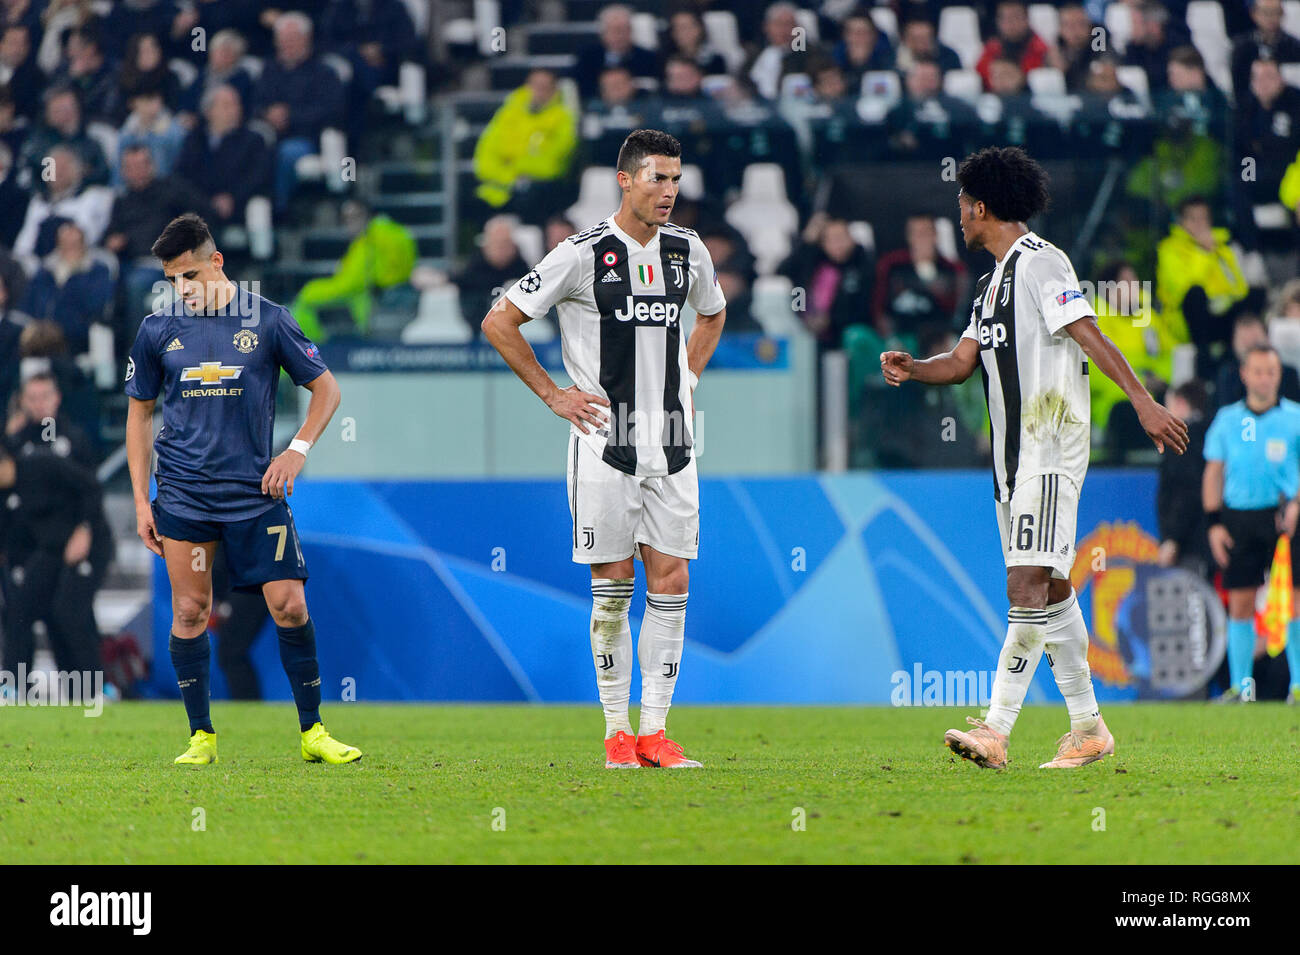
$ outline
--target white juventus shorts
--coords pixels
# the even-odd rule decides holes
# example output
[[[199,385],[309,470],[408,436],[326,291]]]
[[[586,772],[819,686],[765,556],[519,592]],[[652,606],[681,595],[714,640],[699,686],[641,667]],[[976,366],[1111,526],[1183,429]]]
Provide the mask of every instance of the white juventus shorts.
[[[698,550],[699,509],[697,467],[693,456],[686,467],[674,474],[660,477],[643,477],[627,474],[605,463],[593,449],[571,432],[567,468],[569,502],[573,523],[573,562],[584,564],[617,562],[638,554],[637,545],[643,543],[663,554],[695,560]]]
[[[1018,480],[1010,502],[995,502],[1006,567],[1020,566],[1051,567],[1055,578],[1068,579],[1076,555],[1075,544],[1079,491],[1069,476],[1049,473]]]

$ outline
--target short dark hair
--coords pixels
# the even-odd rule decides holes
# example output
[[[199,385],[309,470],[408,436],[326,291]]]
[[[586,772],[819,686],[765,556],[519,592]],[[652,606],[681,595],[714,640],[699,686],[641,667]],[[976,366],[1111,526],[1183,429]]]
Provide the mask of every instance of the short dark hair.
[[[30,383],[40,381],[47,382],[53,386],[57,391],[61,390],[56,377],[51,371],[43,370],[31,374],[24,378],[20,386],[20,392],[27,387]]]
[[[1209,201],[1204,195],[1196,194],[1192,194],[1181,199],[1178,203],[1176,209],[1177,218],[1182,219],[1186,214],[1188,209],[1194,206],[1203,206],[1208,209],[1211,205]]]
[[[963,192],[973,200],[982,201],[994,217],[1005,222],[1023,222],[1044,211],[1049,205],[1048,176],[1044,169],[1020,147],[987,147],[965,158],[958,168],[957,178]]]
[[[1193,378],[1173,389],[1173,393],[1184,400],[1196,411],[1203,413],[1208,405],[1208,393],[1205,383],[1199,379]]]
[[[1255,354],[1262,353],[1272,354],[1278,357],[1280,362],[1280,354],[1272,344],[1264,343],[1255,343],[1247,348],[1246,353],[1243,359],[1243,363]]]
[[[171,220],[151,247],[151,253],[162,262],[170,261],[188,252],[197,250],[213,242],[212,235],[206,222],[196,213],[186,213]]]
[[[681,144],[675,137],[663,131],[650,129],[638,129],[629,134],[620,148],[617,161],[617,170],[633,176],[647,156],[657,155],[678,159],[681,155]]]
[[[1186,67],[1205,71],[1205,63],[1203,57],[1195,47],[1190,45],[1185,45],[1174,48],[1169,54],[1167,64],[1178,64]]]

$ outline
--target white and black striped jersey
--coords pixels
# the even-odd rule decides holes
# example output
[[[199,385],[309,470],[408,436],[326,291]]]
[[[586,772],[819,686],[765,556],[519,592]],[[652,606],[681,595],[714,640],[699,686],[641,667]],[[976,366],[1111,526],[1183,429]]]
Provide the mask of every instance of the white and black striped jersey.
[[[993,270],[977,282],[970,321],[962,337],[977,341],[991,425],[995,499],[1008,502],[1017,485],[1043,473],[1065,474],[1081,489],[1089,459],[1091,431],[1087,357],[1064,327],[1094,313],[1064,252],[1030,231],[1014,243]]]
[[[669,223],[659,228],[645,247],[620,229],[611,217],[563,241],[504,295],[530,318],[541,318],[553,304],[557,308],[565,369],[579,389],[610,400],[610,419],[606,428],[585,435],[573,425],[571,430],[595,449],[606,463],[625,473],[641,476],[661,476],[678,472],[689,463],[693,439],[686,337],[680,332],[683,306],[689,304],[698,314],[713,315],[726,306],[709,253],[696,232]]]

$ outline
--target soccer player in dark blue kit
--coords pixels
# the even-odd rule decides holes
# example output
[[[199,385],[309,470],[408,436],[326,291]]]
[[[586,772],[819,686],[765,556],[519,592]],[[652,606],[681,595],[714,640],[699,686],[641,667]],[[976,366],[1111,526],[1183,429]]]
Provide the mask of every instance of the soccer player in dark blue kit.
[[[170,221],[152,248],[178,298],[144,318],[130,353],[126,375],[128,463],[134,492],[139,536],[152,551],[164,558],[172,590],[173,619],[169,647],[190,724],[190,746],[175,763],[200,765],[217,762],[216,735],[209,716],[211,566],[218,542],[222,543],[233,586],[240,591],[262,592],[277,628],[281,656],[299,714],[302,758],[310,762],[347,763],[361,759],[362,751],[331,738],[320,720],[320,681],[313,624],[306,607],[304,583],[308,575],[288,501],[310,445],[321,435],[341,400],[337,382],[288,310],[230,282],[205,221],[188,213]],[[271,459],[275,396],[281,370],[312,393],[306,419],[287,450]],[[151,447],[157,451],[156,499],[149,502]],[[152,414],[161,395],[164,424],[151,442]]]

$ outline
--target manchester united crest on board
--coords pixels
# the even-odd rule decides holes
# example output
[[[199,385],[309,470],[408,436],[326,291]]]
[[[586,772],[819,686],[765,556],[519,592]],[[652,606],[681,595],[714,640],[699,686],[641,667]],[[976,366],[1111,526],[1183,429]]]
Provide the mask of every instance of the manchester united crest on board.
[[[253,351],[258,345],[258,338],[255,333],[247,329],[243,329],[235,334],[233,341],[234,347],[243,354],[247,354]]]

